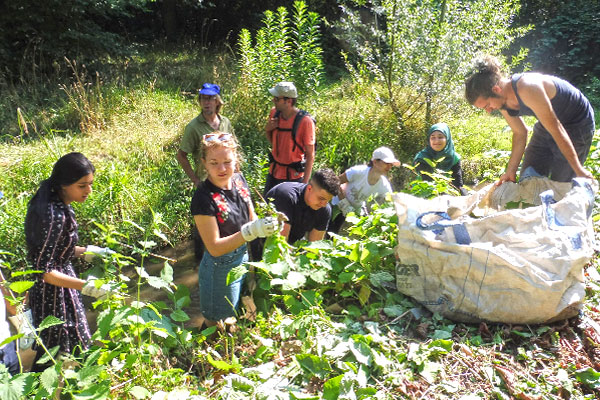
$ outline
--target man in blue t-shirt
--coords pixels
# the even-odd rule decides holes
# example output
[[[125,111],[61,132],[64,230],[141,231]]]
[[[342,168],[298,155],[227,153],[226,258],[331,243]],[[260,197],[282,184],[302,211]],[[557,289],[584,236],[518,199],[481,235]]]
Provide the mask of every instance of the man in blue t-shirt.
[[[307,241],[315,241],[323,239],[331,216],[331,208],[329,202],[339,191],[339,178],[331,169],[323,169],[314,173],[309,183],[287,182],[281,183],[269,190],[266,196],[268,201],[272,201],[277,210],[285,214],[289,220],[285,223],[281,233],[287,239],[289,243],[293,243],[307,235]]]

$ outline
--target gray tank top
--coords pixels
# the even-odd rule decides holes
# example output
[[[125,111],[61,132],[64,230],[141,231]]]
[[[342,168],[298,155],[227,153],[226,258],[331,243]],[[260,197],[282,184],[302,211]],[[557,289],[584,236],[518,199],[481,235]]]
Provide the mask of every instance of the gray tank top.
[[[550,76],[556,88],[556,94],[551,100],[552,107],[558,119],[565,128],[582,124],[594,124],[594,112],[587,98],[576,88],[568,82],[557,77]],[[507,113],[512,116],[535,116],[535,113],[523,103],[518,93],[517,86],[518,81],[524,74],[516,74],[511,77],[511,83],[519,104],[519,110],[507,109]]]

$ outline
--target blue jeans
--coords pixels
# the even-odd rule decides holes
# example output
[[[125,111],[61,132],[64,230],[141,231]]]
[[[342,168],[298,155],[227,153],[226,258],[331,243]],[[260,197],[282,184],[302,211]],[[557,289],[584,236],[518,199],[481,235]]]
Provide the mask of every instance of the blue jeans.
[[[234,251],[215,258],[206,250],[199,265],[200,307],[205,318],[215,321],[236,315],[236,311],[239,301],[243,277],[233,282],[229,285],[226,284],[229,271],[243,263],[248,261],[247,248],[245,244]]]

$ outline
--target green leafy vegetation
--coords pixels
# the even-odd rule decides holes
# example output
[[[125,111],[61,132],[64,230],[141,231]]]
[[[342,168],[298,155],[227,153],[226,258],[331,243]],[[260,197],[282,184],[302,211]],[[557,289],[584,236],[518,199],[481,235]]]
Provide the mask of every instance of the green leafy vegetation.
[[[84,152],[97,167],[93,194],[83,205],[75,205],[82,243],[108,245],[119,252],[93,265],[90,271],[104,282],[115,281],[122,294],[96,303],[94,347],[72,359],[56,357],[56,349],[46,349],[53,366],[41,374],[23,373],[11,378],[0,366],[0,399],[50,398],[59,386],[66,399],[162,399],[168,394],[174,398],[209,399],[429,399],[452,398],[593,399],[600,394],[600,356],[598,258],[586,270],[587,297],[581,317],[542,326],[519,326],[457,323],[432,315],[396,291],[394,246],[397,240],[396,212],[390,202],[374,206],[367,216],[348,215],[348,230],[325,241],[290,246],[280,236],[267,239],[264,260],[233,270],[232,278],[254,267],[257,283],[254,297],[259,310],[255,323],[239,318],[236,330],[190,327],[192,298],[190,287],[174,284],[174,265],[166,261],[151,269],[152,255],[171,245],[182,246],[190,231],[189,205],[192,189],[175,158],[183,126],[200,112],[193,99],[196,88],[206,81],[221,83],[226,104],[222,112],[232,120],[245,153],[243,171],[251,187],[263,187],[267,145],[262,131],[271,98],[264,88],[289,75],[271,75],[268,38],[286,41],[303,35],[306,64],[285,64],[289,74],[300,73],[307,77],[300,99],[319,120],[317,166],[329,166],[338,171],[368,161],[375,146],[386,145],[407,165],[425,139],[423,122],[398,122],[396,111],[389,104],[386,81],[372,81],[365,66],[357,65],[354,75],[328,84],[320,75],[317,17],[297,2],[290,14],[285,9],[263,14],[263,23],[252,45],[250,30],[240,36],[238,60],[230,51],[212,52],[185,47],[176,53],[157,48],[140,52],[130,58],[110,60],[94,74],[75,61],[56,61],[63,71],[28,85],[6,86],[0,113],[3,128],[0,149],[0,237],[0,260],[19,305],[35,276],[25,261],[23,222],[28,201],[60,155],[73,150]],[[496,179],[504,168],[511,139],[504,120],[465,110],[461,95],[451,90],[447,100],[432,103],[432,115],[448,117],[468,185]],[[445,176],[436,176],[430,184],[415,179],[410,167],[393,169],[393,188],[426,197],[452,191]],[[424,99],[417,101],[406,85],[393,93],[395,101],[426,110]],[[600,177],[600,147],[595,137],[586,167]],[[144,298],[141,291],[149,286],[168,300],[155,301]],[[597,230],[600,207],[595,207],[593,218]],[[49,318],[38,331],[58,322]],[[244,73],[256,80],[256,88],[247,82]],[[248,56],[248,71],[241,63]],[[425,110],[413,115],[425,117]]]

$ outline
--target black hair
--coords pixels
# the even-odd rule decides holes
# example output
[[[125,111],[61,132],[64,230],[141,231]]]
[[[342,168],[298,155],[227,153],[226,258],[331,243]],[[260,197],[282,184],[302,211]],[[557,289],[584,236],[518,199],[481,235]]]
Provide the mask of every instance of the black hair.
[[[330,169],[321,169],[314,173],[311,179],[311,183],[325,190],[329,193],[334,196],[338,195],[339,191],[340,184],[338,175],[334,171]]]
[[[29,203],[25,221],[25,233],[27,246],[30,251],[39,243],[41,235],[41,223],[50,202],[55,201],[60,199],[59,194],[63,186],[67,186],[76,182],[83,177],[95,172],[94,166],[83,154],[76,152],[72,152],[63,156],[54,164],[51,176],[43,181]]]
[[[500,63],[495,57],[487,56],[486,57],[475,60],[473,69],[465,81],[465,97],[470,104],[474,104],[480,96],[484,98],[497,97],[499,96],[493,92],[492,89],[499,81],[503,76]]]

